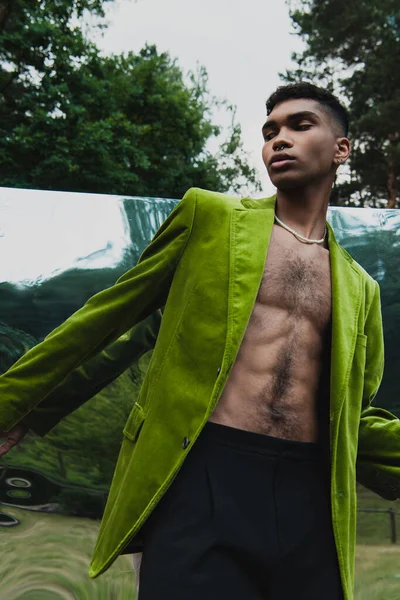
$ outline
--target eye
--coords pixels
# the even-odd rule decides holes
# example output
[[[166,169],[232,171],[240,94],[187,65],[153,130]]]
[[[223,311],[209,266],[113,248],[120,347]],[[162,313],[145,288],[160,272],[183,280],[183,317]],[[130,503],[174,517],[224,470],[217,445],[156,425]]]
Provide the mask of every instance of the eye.
[[[273,132],[267,132],[269,133],[265,133],[264,136],[263,135],[265,141],[268,141],[272,139],[272,137],[276,134]]]
[[[300,123],[295,126],[296,129],[302,130],[306,130],[310,128],[311,126],[311,124],[309,123]]]

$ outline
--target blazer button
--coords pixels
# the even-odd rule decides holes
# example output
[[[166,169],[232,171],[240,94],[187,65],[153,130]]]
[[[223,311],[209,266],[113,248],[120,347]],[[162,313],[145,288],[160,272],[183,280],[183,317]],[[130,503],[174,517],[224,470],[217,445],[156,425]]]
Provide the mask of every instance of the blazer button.
[[[190,441],[186,436],[183,440],[182,444],[182,448],[185,449],[189,446],[190,442]]]

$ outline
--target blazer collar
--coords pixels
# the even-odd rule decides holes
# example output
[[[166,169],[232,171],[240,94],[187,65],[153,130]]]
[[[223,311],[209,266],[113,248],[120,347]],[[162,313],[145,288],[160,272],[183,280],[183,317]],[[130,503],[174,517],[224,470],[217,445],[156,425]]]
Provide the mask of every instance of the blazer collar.
[[[276,194],[266,198],[256,199],[248,198],[244,198],[240,200],[241,204],[246,208],[251,209],[271,209],[275,210],[276,198]]]

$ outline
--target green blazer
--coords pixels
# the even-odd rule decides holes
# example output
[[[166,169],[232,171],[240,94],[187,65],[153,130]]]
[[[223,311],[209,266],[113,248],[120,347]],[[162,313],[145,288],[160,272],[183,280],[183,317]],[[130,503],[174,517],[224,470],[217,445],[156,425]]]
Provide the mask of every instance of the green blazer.
[[[8,430],[21,419],[42,407],[43,431],[58,417],[54,409],[55,387],[82,365],[87,364],[112,342],[163,306],[164,311],[149,367],[138,398],[124,428],[124,438],[90,568],[90,577],[96,577],[107,569],[130,541],[136,537],[142,525],[174,478],[215,406],[231,371],[251,314],[261,280],[274,220],[275,196],[267,199],[241,199],[194,188],[188,191],[160,228],[135,267],[122,276],[114,286],[94,296],[78,311],[21,359],[0,378],[0,427]],[[394,415],[371,404],[381,382],[384,358],[379,286],[336,241],[332,228],[328,224],[332,287],[332,339],[330,397],[330,437],[332,517],[338,557],[346,600],[353,598],[356,515],[356,479],[385,498],[394,499],[400,496],[400,422]],[[146,330],[134,328],[133,334],[144,340]],[[54,397],[46,409],[46,398]]]

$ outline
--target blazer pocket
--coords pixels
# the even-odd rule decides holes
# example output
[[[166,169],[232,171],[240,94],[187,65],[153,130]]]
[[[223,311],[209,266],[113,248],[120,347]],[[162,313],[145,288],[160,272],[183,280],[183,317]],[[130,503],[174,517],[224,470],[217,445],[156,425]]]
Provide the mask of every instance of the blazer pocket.
[[[128,438],[131,442],[136,442],[137,439],[146,416],[143,407],[137,402],[135,402],[124,428],[123,431],[124,436]]]
[[[367,336],[364,334],[360,334],[360,332],[357,336],[356,343],[361,345],[365,347],[367,346]]]

